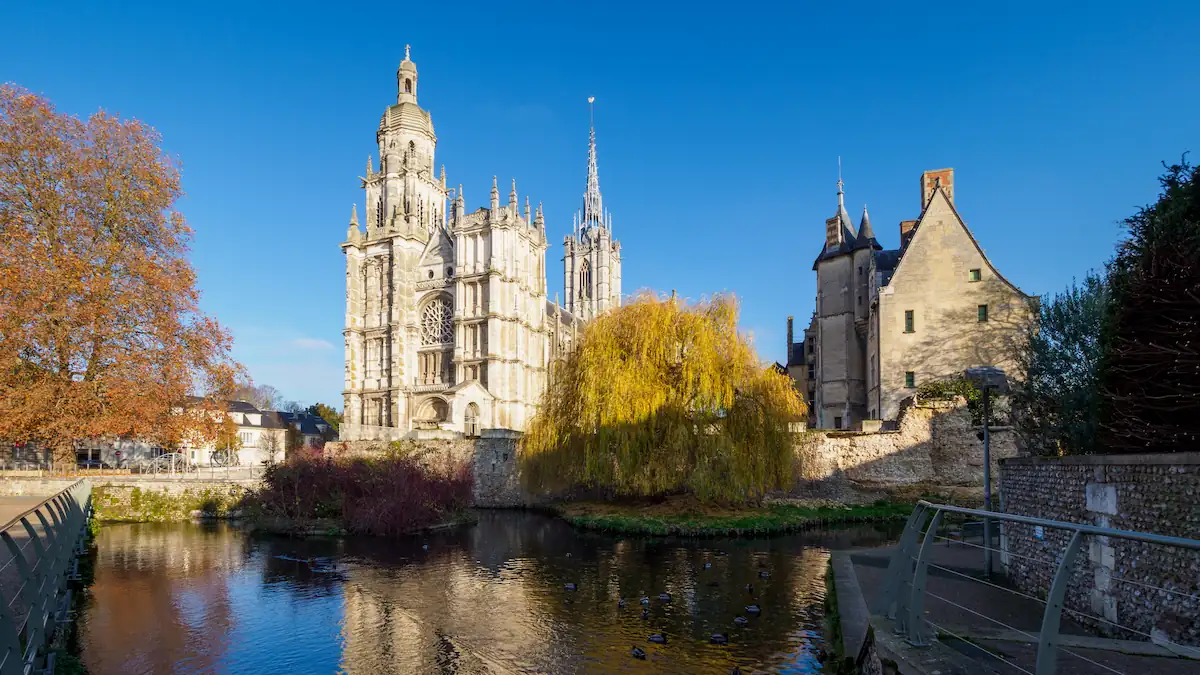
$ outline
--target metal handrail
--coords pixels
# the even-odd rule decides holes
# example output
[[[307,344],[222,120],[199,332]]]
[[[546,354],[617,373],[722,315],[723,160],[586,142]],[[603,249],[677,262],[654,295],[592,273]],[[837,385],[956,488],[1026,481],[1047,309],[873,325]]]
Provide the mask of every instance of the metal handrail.
[[[78,557],[83,551],[88,522],[91,516],[91,481],[81,479],[18,515],[0,529],[0,538],[11,557],[0,569],[0,575],[16,564],[17,579],[0,578],[0,597],[7,597],[7,602],[0,602],[0,675],[25,675],[54,671],[54,657],[46,653],[58,623],[65,621],[71,605],[70,581],[78,579]],[[16,538],[23,536],[27,540],[19,545]]]
[[[1078,523],[1071,523],[1026,516],[932,503],[921,499],[917,504],[929,507],[934,507],[941,511],[963,514],[1033,525],[1078,531],[1084,534],[1111,536],[1156,544],[1175,546],[1200,550],[1200,540],[1182,538],[1143,532],[1123,530]]]
[[[928,569],[932,564],[930,560],[935,541],[944,538],[937,535],[945,513],[959,514],[991,519],[1070,531],[1070,539],[1058,560],[1055,572],[1046,598],[1038,641],[1035,675],[1053,675],[1057,672],[1060,626],[1066,592],[1072,575],[1073,566],[1084,535],[1103,536],[1200,551],[1200,540],[1176,537],[976,509],[937,504],[922,500],[915,505],[889,563],[883,588],[882,605],[884,614],[895,622],[897,633],[905,634],[910,645],[927,646],[931,636],[926,627],[935,627],[924,614],[924,600],[927,595],[941,599],[926,592]],[[1096,665],[1093,660],[1063,648],[1070,654]],[[1140,632],[1100,618],[1093,617],[1135,633]],[[990,553],[992,541],[985,541],[983,548]],[[1071,614],[1080,614],[1073,610],[1065,609]]]

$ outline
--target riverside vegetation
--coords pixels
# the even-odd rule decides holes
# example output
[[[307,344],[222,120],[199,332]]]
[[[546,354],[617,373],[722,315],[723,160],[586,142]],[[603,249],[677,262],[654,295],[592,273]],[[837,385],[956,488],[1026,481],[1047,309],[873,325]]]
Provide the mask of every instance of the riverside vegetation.
[[[472,479],[469,465],[432,461],[419,455],[392,453],[383,457],[339,460],[322,458],[300,458],[269,467],[264,476],[263,487],[250,499],[249,514],[259,529],[297,534],[360,534],[393,536],[439,526],[469,521]]]

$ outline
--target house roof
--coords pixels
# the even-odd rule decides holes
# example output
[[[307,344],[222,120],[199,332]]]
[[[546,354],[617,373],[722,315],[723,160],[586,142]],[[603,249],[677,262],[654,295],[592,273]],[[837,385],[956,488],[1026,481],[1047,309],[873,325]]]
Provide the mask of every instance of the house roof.
[[[260,413],[262,412],[255,406],[249,402],[238,400],[227,401],[228,411],[232,412],[251,413]]]
[[[278,411],[262,411],[262,421],[260,427],[270,429],[283,429],[288,426],[285,414]]]

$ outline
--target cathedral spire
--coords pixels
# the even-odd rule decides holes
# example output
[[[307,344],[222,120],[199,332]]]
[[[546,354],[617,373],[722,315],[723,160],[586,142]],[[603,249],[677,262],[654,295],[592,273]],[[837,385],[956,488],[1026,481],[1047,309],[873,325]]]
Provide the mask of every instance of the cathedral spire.
[[[493,175],[493,185],[491,191],[490,208],[492,213],[492,217],[496,218],[496,212],[499,207],[499,196],[497,180],[497,176]]]
[[[509,205],[515,215],[517,212],[518,205],[518,201],[515,177],[512,180],[512,185],[509,197]]]
[[[356,204],[352,204],[352,213],[350,221],[350,225],[357,228],[359,225]]]
[[[587,184],[584,200],[584,207],[581,226],[585,227],[589,226],[604,227],[603,210],[601,194],[599,187],[594,124],[594,97],[588,97],[590,122]]]
[[[368,155],[367,163],[366,165],[367,177],[370,178],[373,172],[373,161],[371,155]]]

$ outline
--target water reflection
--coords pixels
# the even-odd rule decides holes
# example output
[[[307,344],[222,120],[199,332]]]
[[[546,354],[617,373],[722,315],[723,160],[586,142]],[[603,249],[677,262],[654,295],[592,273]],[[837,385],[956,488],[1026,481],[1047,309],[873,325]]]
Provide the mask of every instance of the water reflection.
[[[392,673],[727,673],[736,663],[746,672],[816,672],[828,549],[882,543],[893,534],[866,527],[761,540],[696,541],[627,539],[575,532],[560,521],[532,513],[484,512],[475,527],[394,541],[373,539],[305,540],[248,537],[233,525],[115,525],[100,530],[95,584],[81,632],[85,662],[92,675],[123,673],[240,673],[261,672],[383,674]],[[713,632],[728,635],[728,645],[709,644]],[[648,653],[645,662],[630,657],[634,644]],[[650,633],[664,633],[666,645],[647,643]],[[760,604],[763,614],[751,617],[743,607]],[[750,620],[743,628],[733,622],[739,614]],[[651,597],[643,619],[642,596]],[[664,592],[673,596],[669,603],[657,599]]]

